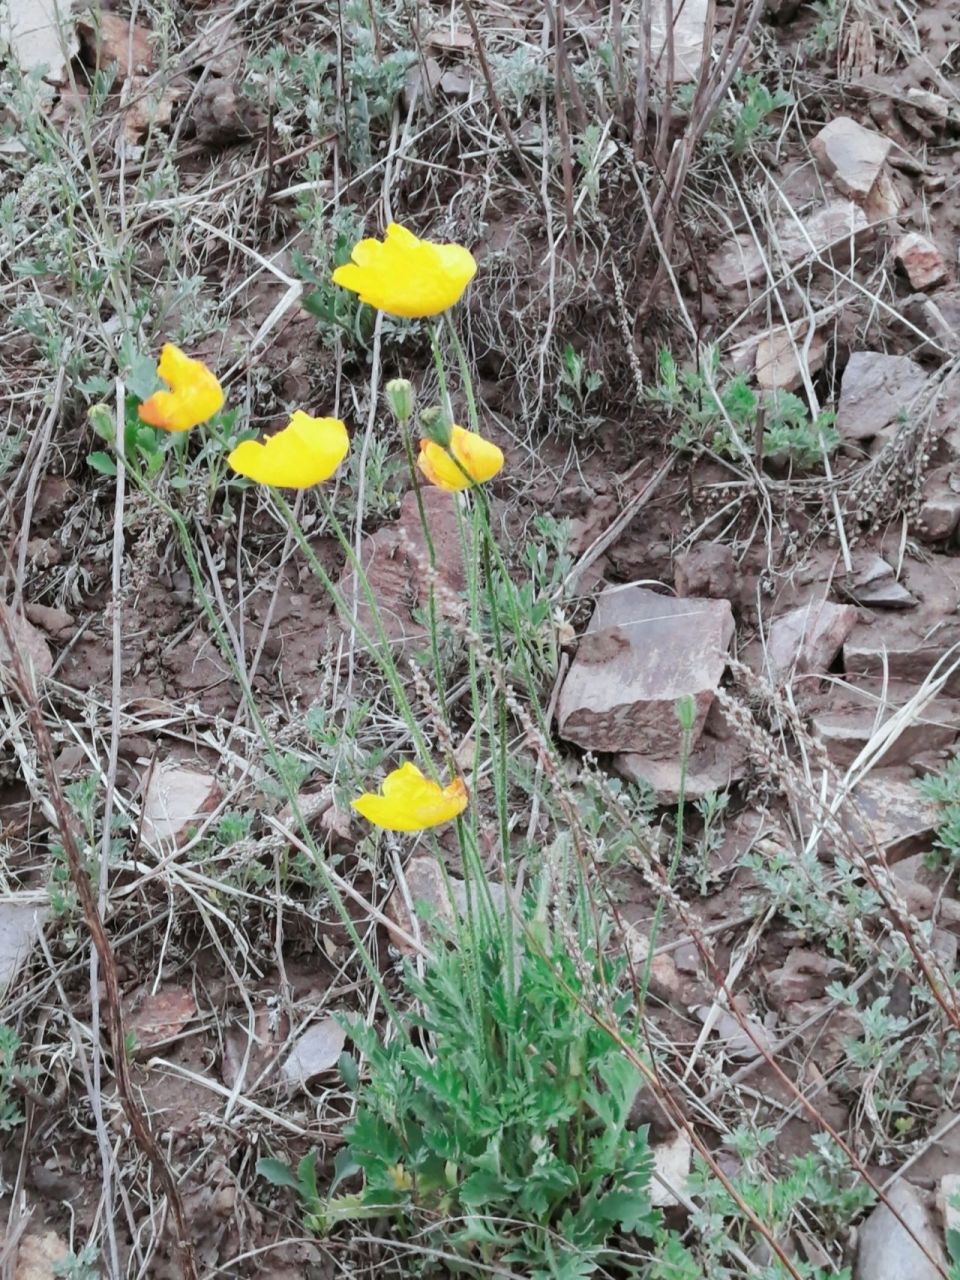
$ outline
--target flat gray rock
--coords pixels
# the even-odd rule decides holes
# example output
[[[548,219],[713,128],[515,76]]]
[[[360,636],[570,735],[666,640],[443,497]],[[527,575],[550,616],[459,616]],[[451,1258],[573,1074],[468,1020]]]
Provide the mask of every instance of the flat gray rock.
[[[842,115],[829,122],[811,141],[810,149],[820,171],[830,178],[839,192],[854,199],[863,199],[869,194],[882,169],[892,144],[890,140]]]
[[[778,249],[770,260],[771,269],[778,277],[784,268],[795,266],[811,257],[830,252],[830,256],[838,261],[849,261],[851,246],[855,250],[869,232],[869,224],[865,214],[858,206],[847,200],[830,202],[798,223],[793,217],[782,222],[771,239]],[[751,236],[737,236],[730,248],[713,261],[713,269],[720,284],[727,288],[758,282],[766,273],[765,255],[760,252]]]
[[[909,414],[911,403],[926,384],[926,373],[909,357],[873,352],[855,352],[850,357],[843,376],[835,426],[841,437],[850,440],[859,440],[877,435],[883,428],[896,421],[901,413]]]
[[[940,1280],[947,1272],[948,1266],[932,1214],[918,1191],[908,1182],[901,1180],[894,1184],[885,1195],[890,1207],[879,1203],[860,1228],[856,1263],[853,1270],[853,1280]],[[914,1234],[909,1234],[904,1225]]]
[[[659,757],[676,755],[682,733],[674,711],[678,697],[690,694],[696,701],[696,717],[691,743],[697,744],[726,664],[727,651],[735,628],[729,601],[694,598],[675,599],[634,584],[607,588],[597,599],[595,610],[559,696],[557,719],[560,736],[587,749],[602,752],[624,751]]]

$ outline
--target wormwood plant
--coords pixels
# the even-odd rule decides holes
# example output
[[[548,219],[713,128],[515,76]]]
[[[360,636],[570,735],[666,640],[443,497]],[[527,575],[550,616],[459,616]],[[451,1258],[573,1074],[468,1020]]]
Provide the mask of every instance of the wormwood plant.
[[[824,450],[832,451],[840,441],[833,427],[834,413],[821,413],[812,421],[803,400],[789,392],[778,390],[762,396],[752,389],[743,375],[723,378],[717,348],[707,348],[700,365],[679,365],[666,347],[659,351],[659,380],[647,393],[649,400],[664,407],[669,417],[680,423],[671,441],[678,449],[691,450],[705,446],[726,457],[737,459],[754,452],[759,435],[763,457],[783,457],[802,467],[812,467],[822,460]]]
[[[507,931],[493,914],[478,912],[457,945],[440,949],[421,977],[408,974],[408,986],[415,1003],[408,1034],[382,1039],[373,1028],[354,1021],[348,1032],[367,1063],[363,1084],[351,1059],[344,1074],[357,1093],[357,1112],[347,1134],[351,1167],[363,1176],[362,1191],[330,1200],[325,1219],[389,1216],[401,1236],[416,1233],[425,1253],[433,1245],[462,1259],[456,1273],[475,1273],[474,1263],[519,1265],[527,1276],[565,1278],[588,1276],[621,1250],[613,1248],[619,1232],[652,1237],[661,1219],[648,1198],[651,1166],[646,1130],[629,1127],[631,1109],[642,1080],[641,1071],[589,1013],[599,987],[610,992],[605,1020],[627,1026],[633,996],[617,992],[618,969],[582,931],[575,943],[548,922],[545,900],[550,885],[545,877],[539,905],[527,899],[524,929],[518,930],[513,993],[508,989]]]
[[[940,774],[928,774],[918,782],[918,788],[926,799],[939,803],[943,808],[931,857],[937,864],[954,865],[960,862],[960,756],[955,756]]]

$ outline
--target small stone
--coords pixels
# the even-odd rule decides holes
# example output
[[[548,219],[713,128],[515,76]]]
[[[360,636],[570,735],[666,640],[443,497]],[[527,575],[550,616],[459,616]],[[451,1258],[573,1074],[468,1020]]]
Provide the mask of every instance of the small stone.
[[[930,1210],[916,1188],[904,1179],[900,1179],[884,1193],[887,1203],[879,1203],[859,1229],[856,1263],[853,1270],[853,1280],[938,1280],[948,1272],[948,1266]]]
[[[412,906],[425,908],[424,913],[418,913],[416,922],[412,919],[403,888],[398,884],[392,891],[384,907],[384,915],[413,940],[419,939],[424,947],[429,940],[428,919],[435,920],[442,928],[453,925],[458,915],[465,914],[469,906],[466,883],[458,878],[444,875],[443,869],[436,858],[425,854],[417,854],[412,857],[404,868],[404,878]],[[496,911],[502,914],[506,908],[506,895],[502,884],[492,881],[481,891],[490,898]],[[388,932],[391,944],[404,955],[416,955],[418,950],[388,924]],[[475,885],[474,895],[481,890]]]
[[[778,246],[772,268],[779,274],[782,267],[794,267],[816,255],[827,254],[838,265],[849,261],[851,246],[854,253],[868,235],[869,225],[866,216],[858,206],[846,200],[838,200],[828,204],[805,218],[799,226],[794,219],[787,219],[775,229],[771,241]],[[720,284],[726,289],[758,282],[766,273],[767,255],[758,249],[752,236],[738,236],[731,247],[713,261],[713,270]]]
[[[800,607],[780,616],[771,623],[767,638],[762,673],[776,685],[789,676],[820,675],[826,672],[838,654],[845,639],[857,622],[858,613],[855,607],[823,600]]]
[[[85,15],[78,18],[77,25],[83,50],[89,63],[103,69],[114,65],[120,78],[124,79],[133,74],[148,74],[155,68],[150,29],[131,23],[128,18],[98,6],[94,16]]]
[[[686,1188],[690,1172],[692,1156],[692,1143],[685,1132],[679,1131],[670,1140],[652,1148],[653,1166],[650,1188],[650,1203],[655,1207],[668,1207],[677,1205],[686,1200]]]
[[[918,290],[925,290],[935,287],[946,279],[947,274],[946,265],[937,247],[927,238],[917,233],[913,232],[901,236],[894,246],[894,256],[897,263],[906,275],[912,287]]]
[[[684,781],[683,793],[687,803],[701,799],[709,792],[725,791],[745,776],[747,764],[747,753],[739,742],[719,741],[708,733],[704,733],[688,758]],[[679,754],[680,740],[678,736],[675,756],[666,759],[633,752],[622,752],[615,755],[612,764],[617,773],[629,781],[649,786],[658,805],[674,805],[679,801],[681,788],[681,762]]]
[[[13,893],[0,898],[0,1000],[11,986],[29,955],[40,933],[48,910],[43,902],[34,900],[33,894],[26,892],[21,894]]]
[[[197,141],[211,148],[228,146],[262,133],[266,129],[267,117],[260,105],[244,97],[234,82],[223,79],[211,78],[198,84],[194,92],[192,116]]]
[[[924,798],[912,781],[905,781],[892,770],[879,769],[874,771],[853,789],[852,803],[843,807],[840,817],[843,827],[867,854],[880,848],[891,865],[928,846],[941,818],[940,806]]]
[[[401,100],[404,111],[408,112],[416,101],[426,100],[428,104],[432,102],[434,93],[442,78],[443,71],[439,62],[431,55],[412,65],[408,71],[401,92]]]
[[[829,757],[835,764],[845,766],[851,763],[885,724],[896,715],[916,691],[916,687],[897,681],[874,679],[855,685],[845,683],[836,687],[812,715],[811,724],[813,731],[825,746]],[[960,734],[960,700],[938,694],[903,725],[896,737],[885,749],[882,762],[888,766],[908,764],[922,751],[944,749],[951,746]]]
[[[904,303],[904,311],[910,322],[931,339],[923,348],[924,353],[956,355],[960,354],[960,286],[952,285],[928,296],[921,293],[913,296]],[[911,334],[911,339],[915,338],[916,334]]]
[[[763,389],[772,390],[776,389],[793,390],[802,385],[804,367],[809,376],[823,367],[826,355],[826,343],[821,333],[815,331],[807,344],[805,327],[801,326],[796,335],[782,327],[770,331],[760,339],[756,349],[755,373],[758,385]]]
[[[62,1264],[71,1256],[71,1248],[51,1229],[41,1234],[37,1232],[24,1234],[20,1240],[18,1245],[14,1244],[16,1265],[13,1274],[15,1280],[55,1280],[58,1275],[63,1276]]]
[[[197,1015],[197,1006],[192,992],[184,987],[167,987],[155,992],[142,989],[125,998],[125,1030],[135,1041],[134,1056],[141,1060],[146,1059],[155,1049],[173,1042],[180,1038]]]
[[[877,435],[883,428],[898,420],[900,415],[909,413],[911,404],[928,381],[924,372],[910,357],[873,352],[856,352],[851,355],[844,371],[835,426],[841,437],[848,440],[861,440]]]
[[[29,621],[55,638],[63,638],[71,634],[75,627],[75,620],[72,615],[62,609],[38,604],[28,604],[24,604],[24,613]]]
[[[176,845],[215,810],[221,796],[221,791],[215,779],[208,773],[171,760],[157,763],[150,774],[142,806],[142,836],[147,843],[163,846]]]
[[[886,222],[896,217],[903,205],[903,201],[889,173],[884,168],[878,176],[876,181],[867,196],[862,207],[871,224]]]
[[[712,541],[702,541],[693,545],[685,552],[677,556],[674,565],[674,582],[677,595],[683,597],[699,596],[714,599],[729,599],[738,593],[738,574],[732,549],[729,544]]]
[[[671,5],[673,33],[673,56],[672,79],[674,86],[698,81],[704,54],[704,44],[708,4],[707,0],[684,0],[683,5]],[[652,5],[651,50],[655,76],[661,84],[666,82],[669,73],[666,33],[666,0],[655,0]]]
[[[11,632],[16,650],[27,671],[32,678],[49,676],[53,668],[53,656],[48,644],[38,629],[25,617],[0,604]],[[0,688],[3,682],[3,667],[11,665],[11,656],[4,634],[0,630]]]
[[[675,756],[682,735],[675,711],[678,697],[693,696],[697,708],[690,745],[698,741],[726,664],[726,655],[735,628],[729,602],[697,598],[673,599],[636,584],[607,588],[597,599],[594,613],[560,693],[557,720],[561,736],[589,750]]]
[[[897,579],[895,569],[879,555],[871,554],[864,558],[858,558],[851,576],[844,583],[844,589],[847,595],[858,604],[875,608],[896,609],[907,609],[916,606],[917,601],[914,595]]]
[[[312,1079],[335,1068],[343,1051],[346,1038],[345,1029],[331,1016],[308,1027],[295,1042],[281,1068],[281,1075],[291,1087],[306,1087]]]
[[[384,633],[396,656],[403,650],[423,649],[427,644],[427,629],[413,614],[423,614],[428,606],[429,549],[423,530],[415,493],[410,491],[403,496],[398,521],[383,526],[363,539],[359,555]],[[455,597],[462,592],[466,584],[455,495],[430,486],[423,486],[422,495],[426,519],[434,546],[439,586]],[[355,600],[357,620],[373,644],[377,644],[380,638],[366,593],[353,572],[347,568],[341,578],[340,589],[349,605]],[[341,625],[348,629],[349,624],[341,619]]]
[[[841,116],[829,122],[811,141],[810,149],[820,171],[830,178],[840,194],[861,200],[867,197],[879,175],[892,145],[891,141],[877,133],[865,128],[849,117]]]
[[[949,539],[956,531],[960,522],[960,472],[954,463],[936,469],[928,474],[924,482],[924,495],[918,518],[919,525],[918,534],[925,541],[935,542]]]

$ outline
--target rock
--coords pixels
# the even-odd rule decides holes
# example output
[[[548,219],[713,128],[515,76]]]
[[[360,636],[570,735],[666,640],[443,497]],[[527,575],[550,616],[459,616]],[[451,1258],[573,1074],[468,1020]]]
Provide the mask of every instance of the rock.
[[[452,876],[445,877],[439,861],[430,855],[419,854],[413,856],[404,868],[404,875],[411,902],[416,909],[420,904],[427,909],[417,915],[419,931],[410,914],[402,888],[398,884],[391,893],[384,907],[384,913],[398,928],[415,940],[419,936],[424,946],[429,939],[428,920],[434,920],[443,928],[452,927],[458,915],[463,915],[468,909],[467,887],[464,881]],[[502,914],[506,908],[506,895],[501,883],[488,882],[486,888],[495,910]],[[403,937],[387,926],[391,944],[404,955],[414,955],[417,951]],[[474,895],[479,890],[474,886]]]
[[[930,554],[927,563],[908,558],[904,563],[905,582],[918,602],[909,611],[885,612],[862,616],[844,644],[844,666],[848,675],[884,677],[920,685],[938,660],[960,641],[960,565],[956,557]],[[947,676],[944,693],[960,695],[960,672],[955,671]]]
[[[728,599],[735,596],[739,590],[737,569],[732,549],[729,544],[712,541],[702,541],[693,545],[685,552],[677,556],[674,565],[674,583],[677,594],[682,597],[699,596],[715,599]]]
[[[892,566],[880,556],[871,553],[864,557],[857,557],[852,574],[843,583],[843,591],[857,603],[875,608],[896,609],[906,609],[915,607],[917,603],[916,597],[898,580]]]
[[[312,1079],[335,1068],[344,1049],[346,1034],[344,1029],[333,1017],[327,1017],[309,1027],[298,1037],[281,1067],[281,1073],[287,1084],[293,1087],[305,1088]]]
[[[953,285],[930,295],[918,294],[905,301],[903,309],[907,317],[916,327],[929,336],[930,340],[922,350],[937,355],[960,355],[960,286]]]
[[[66,65],[76,55],[78,44],[73,22],[71,0],[11,0],[0,11],[0,41],[9,46],[10,52],[24,75],[42,71],[43,80],[37,79],[32,90],[40,98],[54,96],[43,82],[58,83],[64,80]]]
[[[673,48],[672,79],[674,86],[698,81],[704,53],[704,41],[708,4],[707,0],[683,0],[683,4],[672,4]],[[670,71],[666,38],[666,0],[656,0],[652,6],[651,41],[651,54],[656,78],[660,84],[665,84]]]
[[[54,1280],[65,1273],[61,1266],[72,1256],[69,1246],[51,1229],[43,1233],[25,1233],[16,1247],[16,1264],[13,1272],[14,1280]]]
[[[6,893],[0,900],[0,1001],[11,986],[28,957],[39,934],[47,914],[47,907],[31,893]]]
[[[853,1270],[853,1280],[937,1280],[948,1271],[948,1265],[929,1209],[917,1189],[904,1179],[900,1179],[884,1193],[888,1203],[879,1203],[859,1229],[857,1255]],[[905,1229],[904,1222],[913,1234],[909,1235]],[[914,1235],[923,1248],[914,1241]]]
[[[941,541],[951,538],[960,524],[960,469],[954,464],[948,464],[929,473],[924,480],[924,493],[918,520],[920,536],[926,541]]]
[[[863,209],[871,224],[889,221],[897,216],[903,206],[903,201],[889,173],[883,169],[863,203]]]
[[[850,357],[843,376],[835,426],[841,437],[848,440],[859,440],[877,435],[883,428],[896,421],[901,413],[908,413],[911,403],[926,385],[926,373],[908,356],[887,355],[879,352],[854,352]]]
[[[557,718],[560,736],[587,749],[606,752],[624,751],[656,756],[675,756],[681,738],[675,711],[676,700],[686,694],[694,697],[697,711],[690,744],[697,744],[726,664],[726,654],[735,628],[729,602],[697,598],[674,599],[635,584],[621,587],[608,587],[597,599],[594,613],[559,695]]]
[[[215,13],[207,22],[199,21],[197,37],[189,49],[192,65],[206,67],[208,75],[229,80],[240,76],[248,48],[243,39],[235,15]]]
[[[53,669],[53,657],[47,642],[37,628],[21,614],[12,612],[8,607],[0,605],[12,635],[17,652],[29,675],[43,677],[49,676]],[[11,655],[2,630],[0,630],[0,667],[7,666],[11,663]],[[0,687],[2,687],[2,671],[0,671]]]
[[[178,843],[202,822],[203,818],[215,810],[221,796],[221,791],[216,781],[209,773],[170,760],[157,763],[152,769],[142,803],[142,837],[150,845],[167,846]]]
[[[895,770],[879,769],[873,771],[852,790],[852,803],[845,805],[840,816],[843,827],[868,855],[878,847],[885,855],[888,863],[893,864],[928,846],[941,818],[941,809],[937,804],[924,798],[912,781],[905,781]]]
[[[684,790],[685,801],[690,802],[701,799],[708,793],[726,790],[743,777],[747,766],[747,752],[739,742],[718,740],[705,731],[688,759]],[[678,736],[674,757],[665,759],[634,752],[621,752],[614,756],[612,763],[614,769],[627,780],[649,786],[658,805],[673,805],[679,801],[681,773]]]
[[[191,117],[198,142],[212,148],[224,147],[263,133],[266,129],[267,117],[262,107],[243,96],[234,82],[223,79],[211,78],[198,84],[194,93]]]
[[[90,65],[103,69],[114,66],[119,77],[124,79],[133,74],[145,75],[155,70],[150,30],[132,22],[127,18],[98,6],[94,14],[85,14],[78,18],[77,25],[83,51]]]
[[[822,998],[825,993],[832,974],[836,969],[844,967],[840,962],[821,953],[800,947],[794,947],[789,953],[783,966],[767,973],[765,992],[772,1008],[782,1012],[788,1005]]]
[[[771,622],[767,638],[761,673],[775,685],[792,676],[820,675],[826,672],[838,654],[845,639],[857,622],[858,613],[856,608],[824,600],[796,608]]]
[[[838,685],[827,697],[826,704],[812,714],[811,728],[825,746],[829,757],[836,765],[847,766],[854,760],[878,730],[891,719],[915,692],[915,688],[898,681],[880,680],[867,681],[858,686],[848,684]],[[948,748],[960,735],[960,700],[941,695],[931,701],[903,728],[884,754],[883,763],[888,766],[908,764],[922,751]]]
[[[806,327],[801,325],[796,334],[783,327],[771,330],[761,337],[756,349],[755,373],[758,385],[763,389],[775,389],[794,390],[802,385],[804,367],[809,375],[821,369],[825,361],[826,343],[821,333],[814,332],[807,346]]]
[[[794,267],[814,256],[826,254],[838,265],[849,261],[851,244],[854,252],[867,237],[869,225],[863,211],[851,202],[843,200],[830,203],[805,218],[799,226],[794,219],[787,219],[774,230],[771,241],[778,246],[772,266],[779,275],[781,267]],[[766,274],[765,255],[758,249],[751,236],[737,236],[733,245],[713,261],[713,271],[722,287],[731,288],[757,282]]]
[[[947,274],[946,266],[940,252],[932,242],[920,234],[913,232],[901,236],[894,245],[894,256],[898,265],[906,275],[912,287],[918,290],[927,290],[943,282]]]
[[[138,145],[151,128],[168,128],[172,121],[173,109],[183,95],[179,85],[153,85],[148,77],[130,77],[130,104],[123,114],[123,140],[132,145]]]
[[[686,1200],[686,1188],[690,1173],[692,1154],[692,1144],[686,1133],[680,1130],[670,1140],[652,1148],[653,1166],[650,1188],[650,1203],[655,1207],[668,1207],[677,1205]]]
[[[68,638],[72,633],[75,627],[75,620],[71,614],[62,609],[36,604],[26,603],[24,607],[24,612],[29,622],[40,628],[55,638]]]
[[[855,200],[862,200],[867,197],[880,174],[892,144],[890,140],[871,130],[865,128],[849,117],[841,116],[830,121],[811,141],[810,148],[819,169],[829,178],[840,193]]]
[[[256,1005],[252,1029],[245,1014],[224,1034],[221,1067],[221,1077],[227,1088],[232,1090],[242,1078],[241,1091],[252,1090],[264,1084],[275,1075],[279,1057],[288,1038],[290,1026],[288,1015],[274,1002]]]
[[[197,1006],[192,992],[186,987],[167,987],[154,992],[144,987],[124,998],[125,1031],[135,1039],[134,1055],[139,1061],[150,1057],[155,1049],[178,1040],[197,1016]]]
[[[364,538],[359,556],[377,607],[384,634],[395,650],[423,648],[427,641],[427,630],[413,615],[427,610],[429,595],[427,580],[429,556],[414,491],[410,491],[403,496],[398,522],[386,525]],[[424,485],[422,492],[425,512],[436,552],[436,565],[439,587],[458,596],[466,586],[455,495]],[[375,645],[379,639],[374,619],[365,593],[351,570],[347,569],[340,580],[340,589],[348,603],[356,602],[358,622]],[[350,625],[341,618],[341,624],[347,630]]]
[[[404,111],[408,112],[416,101],[425,99],[428,105],[433,102],[434,93],[442,78],[443,72],[441,65],[434,57],[428,56],[413,64],[407,72],[401,92],[401,100]]]
[[[715,1032],[724,1046],[724,1051],[732,1058],[742,1061],[754,1061],[763,1056],[764,1049],[769,1054],[772,1050],[772,1042],[766,1027],[756,1019],[743,1012],[742,1019],[749,1030],[749,1034],[733,1014],[717,1005],[703,1005],[693,1008],[694,1015],[705,1025]]]

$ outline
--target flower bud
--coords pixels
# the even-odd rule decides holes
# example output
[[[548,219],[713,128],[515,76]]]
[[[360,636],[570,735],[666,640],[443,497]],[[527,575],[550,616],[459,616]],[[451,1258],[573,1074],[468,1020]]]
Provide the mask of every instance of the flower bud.
[[[422,411],[420,415],[420,425],[423,436],[444,448],[449,450],[452,435],[451,428],[452,424],[448,420],[442,409],[438,407],[430,407]]]
[[[88,421],[97,436],[109,444],[113,444],[116,434],[114,412],[108,404],[99,403],[90,407],[87,412]]]
[[[406,424],[412,418],[415,400],[414,388],[408,380],[400,378],[389,381],[385,387],[385,394],[389,407],[399,423]]]
[[[691,733],[696,722],[697,708],[695,697],[689,694],[684,694],[675,702],[675,713],[680,726],[684,733]]]

